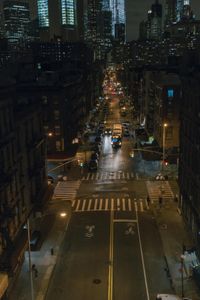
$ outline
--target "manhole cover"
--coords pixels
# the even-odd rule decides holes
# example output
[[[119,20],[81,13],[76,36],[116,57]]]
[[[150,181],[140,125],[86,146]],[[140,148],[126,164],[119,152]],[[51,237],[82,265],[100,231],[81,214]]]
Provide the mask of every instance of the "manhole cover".
[[[94,279],[93,282],[95,284],[100,284],[101,282],[101,280],[99,279]]]

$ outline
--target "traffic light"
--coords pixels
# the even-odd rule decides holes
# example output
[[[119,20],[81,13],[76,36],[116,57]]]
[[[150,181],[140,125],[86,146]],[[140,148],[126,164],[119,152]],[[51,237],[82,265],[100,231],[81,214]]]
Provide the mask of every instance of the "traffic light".
[[[167,159],[164,159],[163,162],[164,165],[167,166],[169,164]]]

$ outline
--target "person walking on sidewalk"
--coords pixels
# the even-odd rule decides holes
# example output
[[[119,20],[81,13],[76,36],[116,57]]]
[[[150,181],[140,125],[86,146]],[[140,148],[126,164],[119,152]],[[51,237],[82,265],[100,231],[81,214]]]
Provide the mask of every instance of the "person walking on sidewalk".
[[[38,271],[34,263],[32,266],[32,273],[33,271],[36,279],[38,276]]]
[[[159,201],[159,208],[163,207],[162,206],[163,200],[161,195],[160,194],[158,201],[159,199],[158,203]]]
[[[148,194],[147,197],[148,198],[146,198],[148,206],[150,206],[150,198]]]

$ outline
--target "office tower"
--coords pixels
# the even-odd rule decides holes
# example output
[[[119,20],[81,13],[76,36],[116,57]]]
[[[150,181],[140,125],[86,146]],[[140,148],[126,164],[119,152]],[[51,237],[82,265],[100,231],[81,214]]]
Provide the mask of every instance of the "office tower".
[[[107,51],[108,51],[111,46],[111,19],[112,15],[110,11],[108,10],[103,10],[103,4],[102,0],[88,0],[87,4],[87,8],[85,24],[85,40],[88,45],[94,50],[95,59],[104,59]]]
[[[38,13],[38,18],[39,26],[40,28],[44,28],[49,27],[49,11],[48,0],[39,0],[37,1]]]
[[[39,22],[40,34],[41,39],[46,41],[51,40],[60,39],[64,41],[76,41],[78,38],[77,14],[77,8],[82,2],[81,0],[77,2],[78,1],[72,0],[37,0],[38,8],[38,18]]]
[[[110,10],[110,0],[102,0],[102,9],[105,10]]]
[[[166,0],[165,9],[165,27],[167,27],[176,22],[176,2],[178,1],[174,0]]]
[[[187,19],[193,18],[192,10],[191,9],[190,0],[177,0],[176,13],[176,17],[177,21],[179,21]]]
[[[155,2],[151,7],[151,20],[150,37],[152,39],[160,39],[162,34],[162,6],[159,2],[158,0],[155,0]]]
[[[183,14],[182,19],[184,20],[193,19],[193,13],[191,9],[190,0],[184,0],[183,10]]]
[[[123,23],[116,23],[115,26],[115,40],[120,41],[118,42],[123,42],[124,44],[125,40],[125,24]]]
[[[62,25],[73,26],[77,25],[76,24],[76,7],[75,0],[61,0],[61,11]]]
[[[5,0],[3,3],[3,14],[4,20],[5,36],[8,40],[9,43],[13,44],[20,43],[26,41],[29,37],[29,30],[30,18],[29,7],[28,3],[27,3],[23,1],[9,0]]]
[[[184,0],[177,0],[176,9],[176,17],[177,21],[180,21],[183,13],[183,10]]]
[[[125,1],[123,0],[111,0],[110,5],[110,6],[112,13],[112,21],[113,35],[115,35],[115,24],[126,24],[125,7]]]

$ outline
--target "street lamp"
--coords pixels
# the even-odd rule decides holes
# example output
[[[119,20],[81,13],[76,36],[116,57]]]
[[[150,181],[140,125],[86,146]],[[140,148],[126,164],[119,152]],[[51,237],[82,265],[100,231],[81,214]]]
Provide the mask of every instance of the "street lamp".
[[[167,123],[164,123],[163,126],[163,137],[162,135],[163,139],[163,144],[162,142],[163,146],[163,150],[162,165],[162,171],[164,167],[165,153],[165,145],[166,131]]]
[[[34,294],[33,278],[32,269],[31,253],[31,248],[30,241],[31,237],[30,230],[30,226],[29,219],[28,217],[26,225],[27,229],[28,241],[28,249],[29,265],[29,273],[30,279],[31,295],[31,300],[34,300],[35,299]]]

